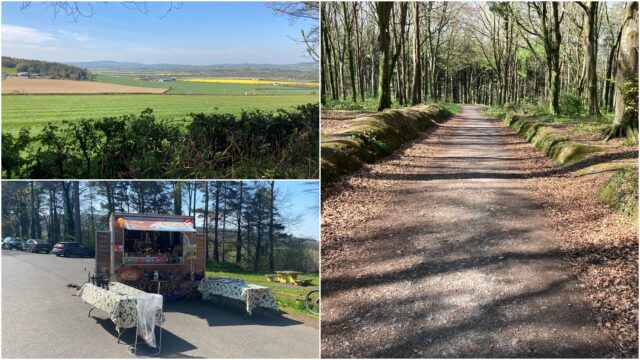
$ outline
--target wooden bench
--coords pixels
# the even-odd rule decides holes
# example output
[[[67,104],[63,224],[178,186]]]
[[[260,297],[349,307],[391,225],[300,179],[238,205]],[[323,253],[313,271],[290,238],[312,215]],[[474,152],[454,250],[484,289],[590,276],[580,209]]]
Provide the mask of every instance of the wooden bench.
[[[279,277],[279,275],[275,274],[267,274],[269,275],[265,275],[268,281],[271,282],[277,282]]]
[[[314,280],[310,278],[305,278],[307,279],[298,279],[295,281],[295,285],[300,286],[307,286],[312,284],[310,283]]]

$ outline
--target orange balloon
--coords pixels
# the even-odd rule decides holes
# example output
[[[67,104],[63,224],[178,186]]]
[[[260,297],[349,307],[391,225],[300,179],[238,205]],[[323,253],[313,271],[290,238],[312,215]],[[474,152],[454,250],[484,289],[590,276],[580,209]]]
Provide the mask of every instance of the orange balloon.
[[[124,225],[125,221],[124,218],[119,218],[117,221],[118,224],[123,225]]]

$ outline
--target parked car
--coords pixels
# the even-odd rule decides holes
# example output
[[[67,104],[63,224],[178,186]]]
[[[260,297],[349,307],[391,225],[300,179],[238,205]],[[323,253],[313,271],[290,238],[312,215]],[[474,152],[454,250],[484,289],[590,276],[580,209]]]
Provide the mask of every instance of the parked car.
[[[23,243],[24,243],[20,238],[10,237],[6,237],[2,243],[2,247],[3,249],[14,250],[23,250]]]
[[[24,250],[27,251],[34,253],[44,252],[45,253],[49,253],[52,249],[52,245],[45,241],[46,240],[36,239],[28,239],[24,244]]]
[[[90,257],[94,257],[95,253],[94,250],[76,242],[58,242],[53,248],[52,253],[58,256],[63,256],[67,257],[71,256]]]

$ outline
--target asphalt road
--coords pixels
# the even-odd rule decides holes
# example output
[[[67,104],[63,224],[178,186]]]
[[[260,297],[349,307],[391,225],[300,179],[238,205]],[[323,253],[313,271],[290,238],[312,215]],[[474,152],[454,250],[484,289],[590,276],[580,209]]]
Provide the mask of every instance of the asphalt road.
[[[2,358],[121,358],[134,357],[128,351],[128,345],[134,342],[134,329],[129,329],[123,334],[119,345],[115,327],[106,313],[96,309],[87,317],[90,307],[75,296],[76,289],[66,287],[68,283],[82,285],[88,277],[83,268],[93,269],[94,259],[60,258],[50,255],[2,250]],[[165,303],[164,308],[166,321],[163,325],[162,357],[171,358],[317,358],[319,354],[319,330],[290,319],[267,313],[248,318],[244,318],[241,304],[214,303],[206,301],[174,301]],[[149,350],[141,345],[142,354]]]

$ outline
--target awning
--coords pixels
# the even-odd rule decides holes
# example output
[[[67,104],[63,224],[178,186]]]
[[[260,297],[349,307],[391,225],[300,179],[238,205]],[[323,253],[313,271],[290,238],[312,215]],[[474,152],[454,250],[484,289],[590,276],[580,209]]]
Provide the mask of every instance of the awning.
[[[190,222],[168,221],[142,220],[134,220],[124,218],[124,227],[128,230],[151,231],[181,232],[196,232],[191,223]]]

